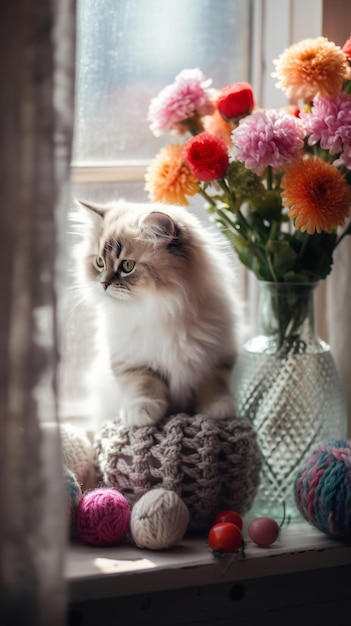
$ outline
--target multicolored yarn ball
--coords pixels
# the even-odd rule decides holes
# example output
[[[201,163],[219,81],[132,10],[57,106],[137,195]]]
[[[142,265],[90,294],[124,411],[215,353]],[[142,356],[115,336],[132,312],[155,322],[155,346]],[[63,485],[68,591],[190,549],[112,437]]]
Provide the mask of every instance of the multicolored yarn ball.
[[[182,500],[175,492],[167,490],[163,488],[156,488],[144,494],[134,505],[132,509],[131,520],[131,535],[136,545],[140,548],[146,548],[154,550],[160,550],[172,547],[183,538],[188,527],[190,517],[189,510]]]
[[[126,499],[120,492],[112,488],[98,488],[84,493],[79,503],[76,518],[76,523],[78,536],[85,542],[90,544],[104,546],[120,543],[126,536],[129,530],[130,514],[130,507]]]
[[[66,495],[67,515],[70,529],[73,531],[75,527],[75,519],[77,508],[82,497],[82,492],[79,484],[74,473],[70,469],[65,466],[64,469],[64,484]]]
[[[305,519],[326,534],[341,539],[351,540],[351,440],[340,440],[320,446],[307,460],[300,469],[295,481],[295,499],[298,510]]]

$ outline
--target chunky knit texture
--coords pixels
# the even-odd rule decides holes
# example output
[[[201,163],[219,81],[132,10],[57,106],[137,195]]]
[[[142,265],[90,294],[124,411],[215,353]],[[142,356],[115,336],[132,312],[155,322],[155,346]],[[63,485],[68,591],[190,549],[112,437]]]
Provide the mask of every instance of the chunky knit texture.
[[[299,470],[295,483],[295,497],[297,508],[305,519],[326,534],[343,539],[351,540],[351,440],[340,440],[320,446],[307,460]]]
[[[94,444],[96,461],[101,474],[103,484],[114,487],[123,493],[131,506],[145,493],[155,488],[164,488],[178,494],[189,509],[190,517],[189,529],[208,529],[216,513],[222,509],[231,508],[243,514],[249,510],[257,489],[261,465],[261,457],[253,427],[244,418],[213,420],[200,415],[193,416],[177,414],[149,427],[129,428],[117,421],[105,423],[96,435]]]

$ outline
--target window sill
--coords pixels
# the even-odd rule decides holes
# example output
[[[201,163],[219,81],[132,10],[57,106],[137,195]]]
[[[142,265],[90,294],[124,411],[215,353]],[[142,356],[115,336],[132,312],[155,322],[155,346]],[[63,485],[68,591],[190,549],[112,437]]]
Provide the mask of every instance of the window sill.
[[[73,162],[71,166],[71,180],[73,184],[92,183],[106,183],[127,182],[144,181],[145,171],[150,162],[147,160],[131,160],[127,161],[115,161],[77,162]]]
[[[87,546],[77,543],[72,543],[67,550],[66,565],[66,576],[71,604],[145,594],[150,594],[180,589],[192,589],[212,585],[224,585],[260,579],[271,577],[282,577],[298,573],[327,570],[329,568],[347,568],[349,581],[351,570],[351,544],[329,538],[305,522],[301,522],[283,526],[278,542],[269,548],[261,548],[247,541],[244,558],[239,554],[228,567],[229,557],[215,558],[207,546],[205,535],[187,536],[181,543],[169,550],[157,551],[142,550],[126,543],[115,547],[105,548]],[[328,579],[333,580],[331,573]]]

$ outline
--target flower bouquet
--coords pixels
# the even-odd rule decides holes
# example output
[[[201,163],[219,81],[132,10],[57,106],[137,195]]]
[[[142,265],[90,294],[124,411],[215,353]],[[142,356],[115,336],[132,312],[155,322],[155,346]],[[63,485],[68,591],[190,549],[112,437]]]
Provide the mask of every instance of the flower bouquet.
[[[152,201],[188,205],[190,197],[200,194],[210,215],[217,222],[241,261],[257,278],[262,290],[260,318],[260,334],[247,343],[238,371],[236,389],[239,411],[250,418],[256,429],[264,460],[262,478],[256,506],[258,514],[278,515],[284,501],[290,516],[295,517],[292,486],[297,467],[319,442],[342,438],[346,428],[346,411],[335,366],[328,346],[316,337],[313,326],[313,288],[320,279],[325,279],[332,269],[334,251],[346,235],[351,233],[350,213],[351,197],[351,37],[342,49],[324,37],[301,41],[289,47],[274,61],[277,84],[287,95],[290,103],[284,108],[263,110],[257,106],[251,84],[237,83],[215,90],[199,69],[184,70],[151,101],[148,114],[151,130],[156,136],[169,132],[176,137],[175,141],[163,147],[147,169],[146,188]]]
[[[152,200],[187,205],[188,197],[199,193],[204,196],[207,208],[215,217],[243,263],[261,280],[288,282],[305,282],[325,278],[331,270],[333,252],[345,234],[351,232],[350,225],[338,236],[335,228],[344,224],[350,212],[351,148],[351,97],[349,93],[351,76],[351,38],[342,49],[323,37],[301,41],[287,49],[275,62],[275,75],[279,80],[278,84],[294,102],[285,109],[256,110],[251,85],[238,82],[218,91],[210,88],[211,81],[205,79],[201,71],[197,69],[183,71],[151,101],[149,109],[150,128],[156,136],[169,131],[185,140],[164,147],[149,167],[146,176],[146,188]]]
[[[211,88],[211,80],[206,79],[199,69],[184,70],[151,101],[148,114],[151,130],[156,136],[169,132],[177,137],[177,141],[163,147],[146,171],[146,188],[152,201],[189,205],[189,197],[199,194],[203,196],[207,210],[219,225],[243,264],[256,275],[258,280],[279,283],[314,283],[331,273],[334,251],[346,234],[350,234],[351,130],[351,37],[342,49],[324,37],[304,40],[288,48],[274,61],[277,84],[291,100],[285,108],[262,110],[256,107],[253,91],[249,83],[236,83],[217,90]],[[303,302],[298,298],[294,306],[289,306],[289,314],[276,302],[277,314],[282,318],[277,341],[282,350],[287,349],[285,339],[295,329],[297,319],[303,318]]]

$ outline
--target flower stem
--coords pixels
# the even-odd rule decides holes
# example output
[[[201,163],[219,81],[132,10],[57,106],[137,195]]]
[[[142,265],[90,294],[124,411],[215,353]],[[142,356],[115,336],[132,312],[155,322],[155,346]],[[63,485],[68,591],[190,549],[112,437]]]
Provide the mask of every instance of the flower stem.
[[[276,282],[278,282],[278,279],[274,269],[271,257],[271,255],[267,254],[267,260],[270,272],[271,272],[273,279]]]
[[[269,237],[269,239],[274,240],[276,239],[279,234],[280,228],[280,222],[273,220],[271,225]]]
[[[217,180],[229,201],[230,207],[232,211],[237,217],[238,222],[241,228],[245,230],[246,234],[251,232],[251,228],[245,217],[237,206],[234,200],[229,186],[224,178]]]
[[[229,203],[232,209],[235,214],[237,211],[236,206],[232,196],[231,190],[229,186],[224,178],[220,178],[219,180],[218,178],[218,182],[225,194],[229,201]]]
[[[184,124],[187,128],[190,134],[194,136],[204,131],[204,128],[200,117],[197,113],[192,117],[187,118],[184,122]]]
[[[200,185],[199,191],[200,193],[204,198],[212,207],[217,209],[217,206],[215,201]]]
[[[233,222],[223,210],[217,208],[217,214],[221,219],[222,225],[226,225],[230,229],[232,233],[235,233],[235,236],[241,238],[246,241],[253,255],[255,255],[261,264],[262,266],[266,266],[267,262],[266,256],[262,250],[258,247],[253,244],[250,230],[245,232],[245,229],[241,228],[239,220],[237,223]]]
[[[303,255],[308,245],[309,241],[309,237],[306,231],[305,234],[301,248],[299,252],[299,257],[301,258]]]
[[[266,176],[267,188],[268,190],[272,190],[273,186],[273,175],[272,168],[271,166],[267,166],[266,171]]]
[[[233,230],[237,232],[238,230],[237,226],[228,216],[224,211],[218,208],[217,209],[217,213],[226,224],[230,226]],[[246,240],[245,234],[244,237]]]

